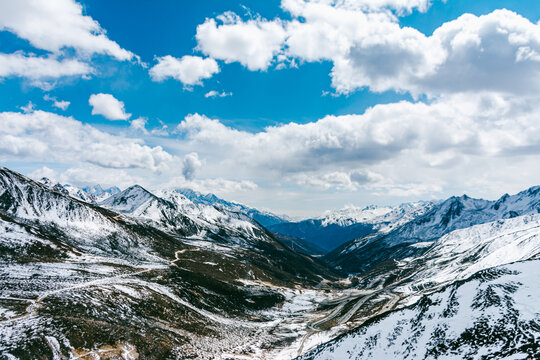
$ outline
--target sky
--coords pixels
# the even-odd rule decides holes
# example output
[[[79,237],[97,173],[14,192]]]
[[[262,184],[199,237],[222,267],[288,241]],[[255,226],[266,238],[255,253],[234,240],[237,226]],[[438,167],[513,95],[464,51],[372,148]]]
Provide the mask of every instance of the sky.
[[[253,0],[239,1],[49,0],[0,0],[0,164],[34,178],[45,176],[81,187],[96,184],[124,188],[137,183],[150,189],[186,187],[275,212],[305,217],[350,205],[392,205],[411,201],[438,199],[464,194],[491,199],[540,184],[540,10],[535,1],[476,0]]]

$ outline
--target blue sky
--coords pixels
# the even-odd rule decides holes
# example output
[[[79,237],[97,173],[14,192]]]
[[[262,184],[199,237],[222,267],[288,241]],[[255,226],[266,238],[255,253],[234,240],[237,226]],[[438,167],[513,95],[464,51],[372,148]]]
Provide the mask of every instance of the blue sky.
[[[57,0],[40,6],[25,0],[0,6],[0,45],[0,139],[0,162],[34,177],[46,175],[81,186],[97,182],[124,187],[137,182],[149,187],[188,186],[260,207],[296,215],[312,215],[345,205],[390,204],[464,193],[491,198],[538,183],[536,165],[540,134],[536,137],[537,98],[540,69],[540,9],[534,1],[382,1],[363,0],[203,1],[91,1]],[[107,94],[92,106],[91,95]],[[42,65],[29,65],[31,61],[44,61]]]

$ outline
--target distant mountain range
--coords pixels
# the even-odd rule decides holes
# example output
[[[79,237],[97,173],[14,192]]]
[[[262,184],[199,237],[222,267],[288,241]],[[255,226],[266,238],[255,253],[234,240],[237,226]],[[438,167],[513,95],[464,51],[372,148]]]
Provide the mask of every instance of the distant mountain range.
[[[465,195],[458,197],[452,197],[444,201],[429,205],[422,213],[406,222],[394,227],[389,231],[381,231],[361,236],[342,245],[325,256],[325,260],[333,266],[343,269],[348,273],[363,272],[374,264],[391,259],[399,259],[420,254],[431,246],[437,239],[452,231],[499,220],[530,214],[540,213],[540,187],[536,186],[511,196],[506,194],[496,201],[491,201],[471,198]]]
[[[251,208],[241,204],[227,201],[220,198],[211,193],[205,194],[189,189],[183,188],[173,190],[183,195],[187,198],[195,203],[216,206],[231,211],[243,213],[247,215],[262,225],[266,227],[290,221],[289,217],[285,215],[277,215],[268,211],[264,211],[253,208]]]
[[[373,233],[386,233],[406,222],[430,210],[436,204],[433,202],[418,202],[404,204],[394,207],[386,207],[368,206],[363,208],[351,206],[335,211],[328,211],[321,217],[294,222],[284,222],[268,226],[270,230],[282,234],[299,238],[316,247],[328,252],[349,241]]]

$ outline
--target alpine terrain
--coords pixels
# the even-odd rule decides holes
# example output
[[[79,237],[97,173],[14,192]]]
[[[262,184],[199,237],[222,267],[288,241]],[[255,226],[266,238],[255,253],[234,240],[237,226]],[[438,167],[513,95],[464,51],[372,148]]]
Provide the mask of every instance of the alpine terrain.
[[[125,189],[93,187],[81,189],[69,184],[59,185],[46,178],[36,181],[5,168],[0,168],[0,357],[7,359],[424,359],[453,358],[488,359],[526,359],[539,357],[540,311],[536,301],[540,290],[540,187],[534,187],[512,196],[506,195],[495,202],[458,196],[442,201],[418,202],[391,207],[351,207],[299,222],[186,189],[150,191],[136,184]],[[310,256],[330,249],[337,247],[324,256]]]

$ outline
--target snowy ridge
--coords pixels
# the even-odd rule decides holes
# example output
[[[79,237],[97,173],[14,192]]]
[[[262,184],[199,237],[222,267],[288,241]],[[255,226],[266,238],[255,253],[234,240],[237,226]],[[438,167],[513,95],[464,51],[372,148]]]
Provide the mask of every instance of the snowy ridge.
[[[183,195],[188,199],[197,204],[209,205],[224,209],[229,211],[243,213],[247,215],[265,227],[285,222],[291,220],[287,215],[277,215],[271,212],[248,207],[242,204],[227,201],[220,198],[213,194],[203,194],[194,190],[185,188],[179,188],[173,190],[173,191]]]
[[[82,189],[85,193],[90,195],[91,196],[95,199],[94,202],[98,203],[108,198],[109,197],[118,193],[121,191],[118,187],[114,186],[104,189],[103,189],[101,185],[97,184],[97,185],[86,187]]]
[[[321,222],[321,226],[327,226],[331,224],[336,224],[343,227],[359,223],[370,224],[374,225],[374,230],[381,232],[387,232],[394,228],[403,224],[427,212],[436,205],[436,202],[430,202],[420,201],[418,202],[406,203],[393,207],[380,207],[372,205],[364,207],[348,206],[340,210],[327,212],[322,216],[318,218]]]
[[[258,241],[268,241],[267,237],[264,231],[247,215],[230,211],[210,205],[196,204],[183,195],[175,191],[160,191],[156,196],[140,186],[135,185],[103,201],[99,205],[112,210],[123,213],[140,220],[149,221],[163,229],[176,232],[188,237],[202,239],[212,234],[220,238],[227,238],[228,242],[246,246]]]
[[[381,207],[373,206],[361,207],[349,206],[336,211],[328,211],[320,217],[294,222],[289,222],[272,225],[268,228],[277,233],[302,239],[306,242],[329,252],[347,242],[370,234],[377,233],[381,234],[389,232],[407,222],[422,215],[432,209],[437,203],[420,201],[413,203],[407,203],[392,207]]]
[[[75,228],[98,233],[106,230],[109,226],[107,218],[100,213],[74,199],[67,196],[68,191],[63,188],[52,187],[52,192],[48,187],[23,176],[12,172],[4,168],[0,168],[0,209],[11,215],[22,219],[38,221],[42,223],[54,224],[63,228]]]
[[[100,184],[89,187],[86,187],[82,189],[73,185],[69,184],[62,184],[53,182],[53,181],[45,176],[37,181],[53,190],[57,191],[75,198],[89,203],[98,203],[121,191],[118,187],[111,187],[107,189],[103,189]]]
[[[60,239],[68,239],[69,245],[96,255],[107,256],[113,254],[120,257],[144,260],[150,259],[155,260],[155,256],[148,253],[148,249],[145,243],[145,239],[129,231],[112,218],[113,213],[107,214],[106,210],[97,208],[85,202],[69,196],[66,189],[54,186],[51,188],[5,168],[0,168],[0,215],[5,215],[0,221],[6,229],[13,227],[14,231],[3,236],[2,241],[7,248],[18,247],[17,241],[23,240],[34,246],[38,243],[44,244],[49,248],[64,252],[69,256],[79,253],[77,249],[58,247],[54,242]],[[13,223],[28,225],[38,229],[30,232]]]

